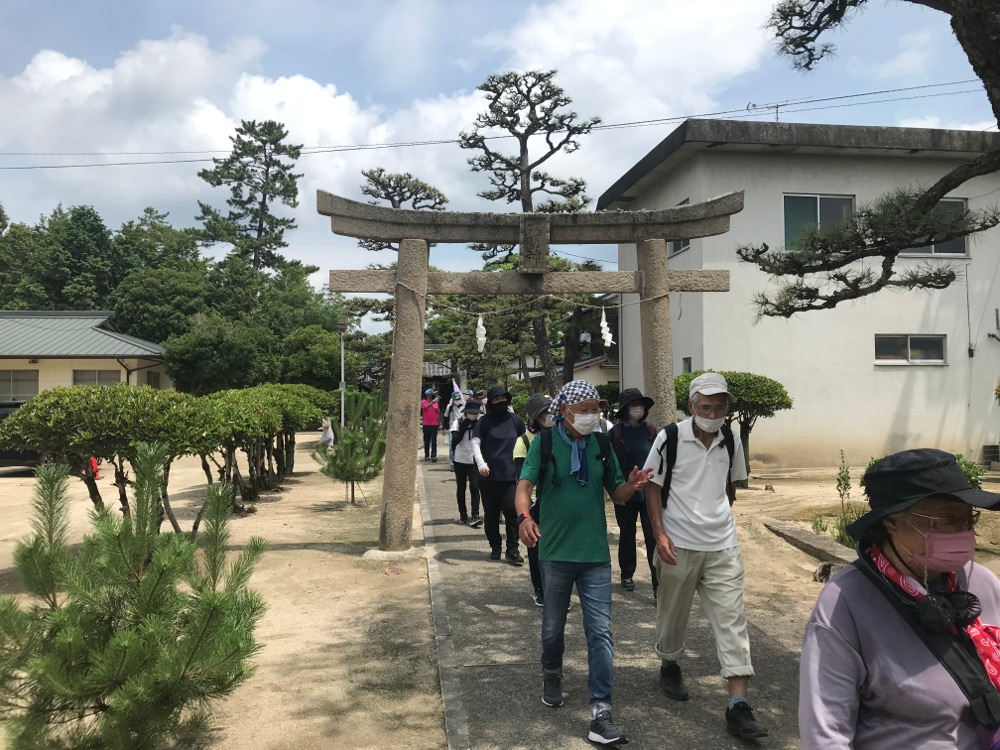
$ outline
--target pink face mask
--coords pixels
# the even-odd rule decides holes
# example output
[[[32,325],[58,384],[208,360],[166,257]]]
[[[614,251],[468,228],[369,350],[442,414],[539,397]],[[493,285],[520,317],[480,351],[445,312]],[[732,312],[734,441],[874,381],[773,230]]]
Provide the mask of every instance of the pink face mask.
[[[941,573],[954,572],[964,567],[973,559],[975,551],[975,531],[971,530],[959,532],[947,533],[932,532],[924,533],[917,530],[925,538],[925,552],[921,554],[913,554],[912,561],[915,567],[922,568],[929,572]]]

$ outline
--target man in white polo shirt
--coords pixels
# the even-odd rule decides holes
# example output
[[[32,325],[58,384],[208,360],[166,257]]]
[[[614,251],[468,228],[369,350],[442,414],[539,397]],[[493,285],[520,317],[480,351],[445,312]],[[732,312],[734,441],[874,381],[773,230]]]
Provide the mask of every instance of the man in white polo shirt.
[[[743,597],[744,571],[731,505],[735,497],[733,482],[748,478],[740,437],[724,426],[728,406],[733,400],[723,375],[708,372],[691,380],[688,410],[694,417],[678,424],[672,434],[666,429],[659,432],[644,468],[654,472],[646,489],[647,508],[656,541],[656,567],[659,580],[656,623],[657,633],[656,653],[661,660],[660,689],[671,699],[682,701],[690,697],[677,662],[684,649],[684,638],[695,591],[712,624],[722,676],[727,680],[730,698],[725,714],[728,733],[746,740],[767,736],[766,727],[756,720],[746,699],[748,680],[753,674]]]

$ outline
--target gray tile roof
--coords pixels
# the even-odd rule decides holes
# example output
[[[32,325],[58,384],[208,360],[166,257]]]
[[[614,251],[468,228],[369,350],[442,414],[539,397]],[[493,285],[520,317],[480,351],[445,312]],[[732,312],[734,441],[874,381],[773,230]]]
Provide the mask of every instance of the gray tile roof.
[[[156,359],[162,358],[164,350],[157,344],[109,330],[108,322],[113,314],[108,312],[48,311],[0,311],[0,358],[131,358],[136,357]]]

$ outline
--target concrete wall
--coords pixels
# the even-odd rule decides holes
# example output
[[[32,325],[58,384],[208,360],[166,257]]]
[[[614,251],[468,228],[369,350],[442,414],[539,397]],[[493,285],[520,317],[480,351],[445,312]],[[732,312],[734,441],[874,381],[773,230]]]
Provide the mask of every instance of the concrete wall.
[[[682,357],[695,355],[694,367],[755,372],[782,381],[795,402],[795,409],[756,423],[751,450],[752,458],[783,466],[835,466],[842,448],[849,462],[857,466],[876,456],[910,447],[939,447],[980,460],[983,445],[1000,443],[1000,409],[993,395],[1000,373],[1000,343],[986,336],[995,330],[995,310],[1000,307],[1000,230],[995,229],[969,241],[969,259],[900,258],[897,269],[921,263],[951,264],[960,280],[944,291],[884,292],[865,300],[826,311],[803,313],[792,319],[766,319],[754,324],[753,295],[769,287],[769,279],[751,266],[735,262],[737,244],[767,242],[772,248],[784,245],[783,202],[784,193],[855,195],[856,207],[902,184],[931,184],[959,161],[913,157],[873,157],[736,152],[721,149],[696,155],[697,169],[687,166],[646,193],[663,199],[662,208],[679,193],[690,193],[692,201],[739,189],[746,190],[745,211],[733,217],[730,234],[695,242],[704,268],[728,268],[733,276],[729,294],[684,295],[682,316],[674,294],[674,363],[679,373]],[[946,365],[875,364],[874,334],[917,334],[923,333],[947,336]],[[972,208],[997,205],[1000,176],[993,175],[968,182],[951,196],[967,198]],[[623,348],[629,374],[641,367],[641,357]],[[690,315],[689,297],[701,296],[701,314]],[[622,246],[619,253],[625,261],[630,248]],[[704,342],[700,354],[692,338]]]
[[[120,366],[115,359],[40,359],[36,364],[24,359],[0,359],[0,369],[39,370],[39,392],[57,387],[68,387],[73,385],[73,370],[117,370],[120,374],[120,382],[126,383],[126,370]],[[136,359],[121,360],[133,371],[129,381],[133,385],[143,385],[147,384],[146,371],[160,372],[160,389],[173,389],[173,383],[166,374],[163,363],[148,367],[152,362]],[[148,369],[138,370],[141,366]]]

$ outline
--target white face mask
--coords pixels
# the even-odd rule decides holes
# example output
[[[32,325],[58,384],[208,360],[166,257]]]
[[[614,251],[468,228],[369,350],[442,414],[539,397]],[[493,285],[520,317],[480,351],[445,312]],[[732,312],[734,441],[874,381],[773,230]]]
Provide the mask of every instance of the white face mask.
[[[475,413],[469,413],[465,415],[466,419],[471,420],[469,421],[474,421],[478,420],[479,416],[479,414]]]
[[[633,407],[629,407],[628,414],[631,419],[640,419],[644,416],[645,412],[645,408],[641,406],[635,406]]]
[[[599,423],[600,414],[573,414],[573,419],[570,424],[574,430],[582,436],[590,435],[595,430]]]
[[[542,428],[546,429],[551,428],[554,424],[554,420],[551,415],[547,415],[537,420]]]
[[[694,419],[696,425],[703,431],[710,434],[718,432],[725,423],[725,418],[710,419],[695,415]]]

